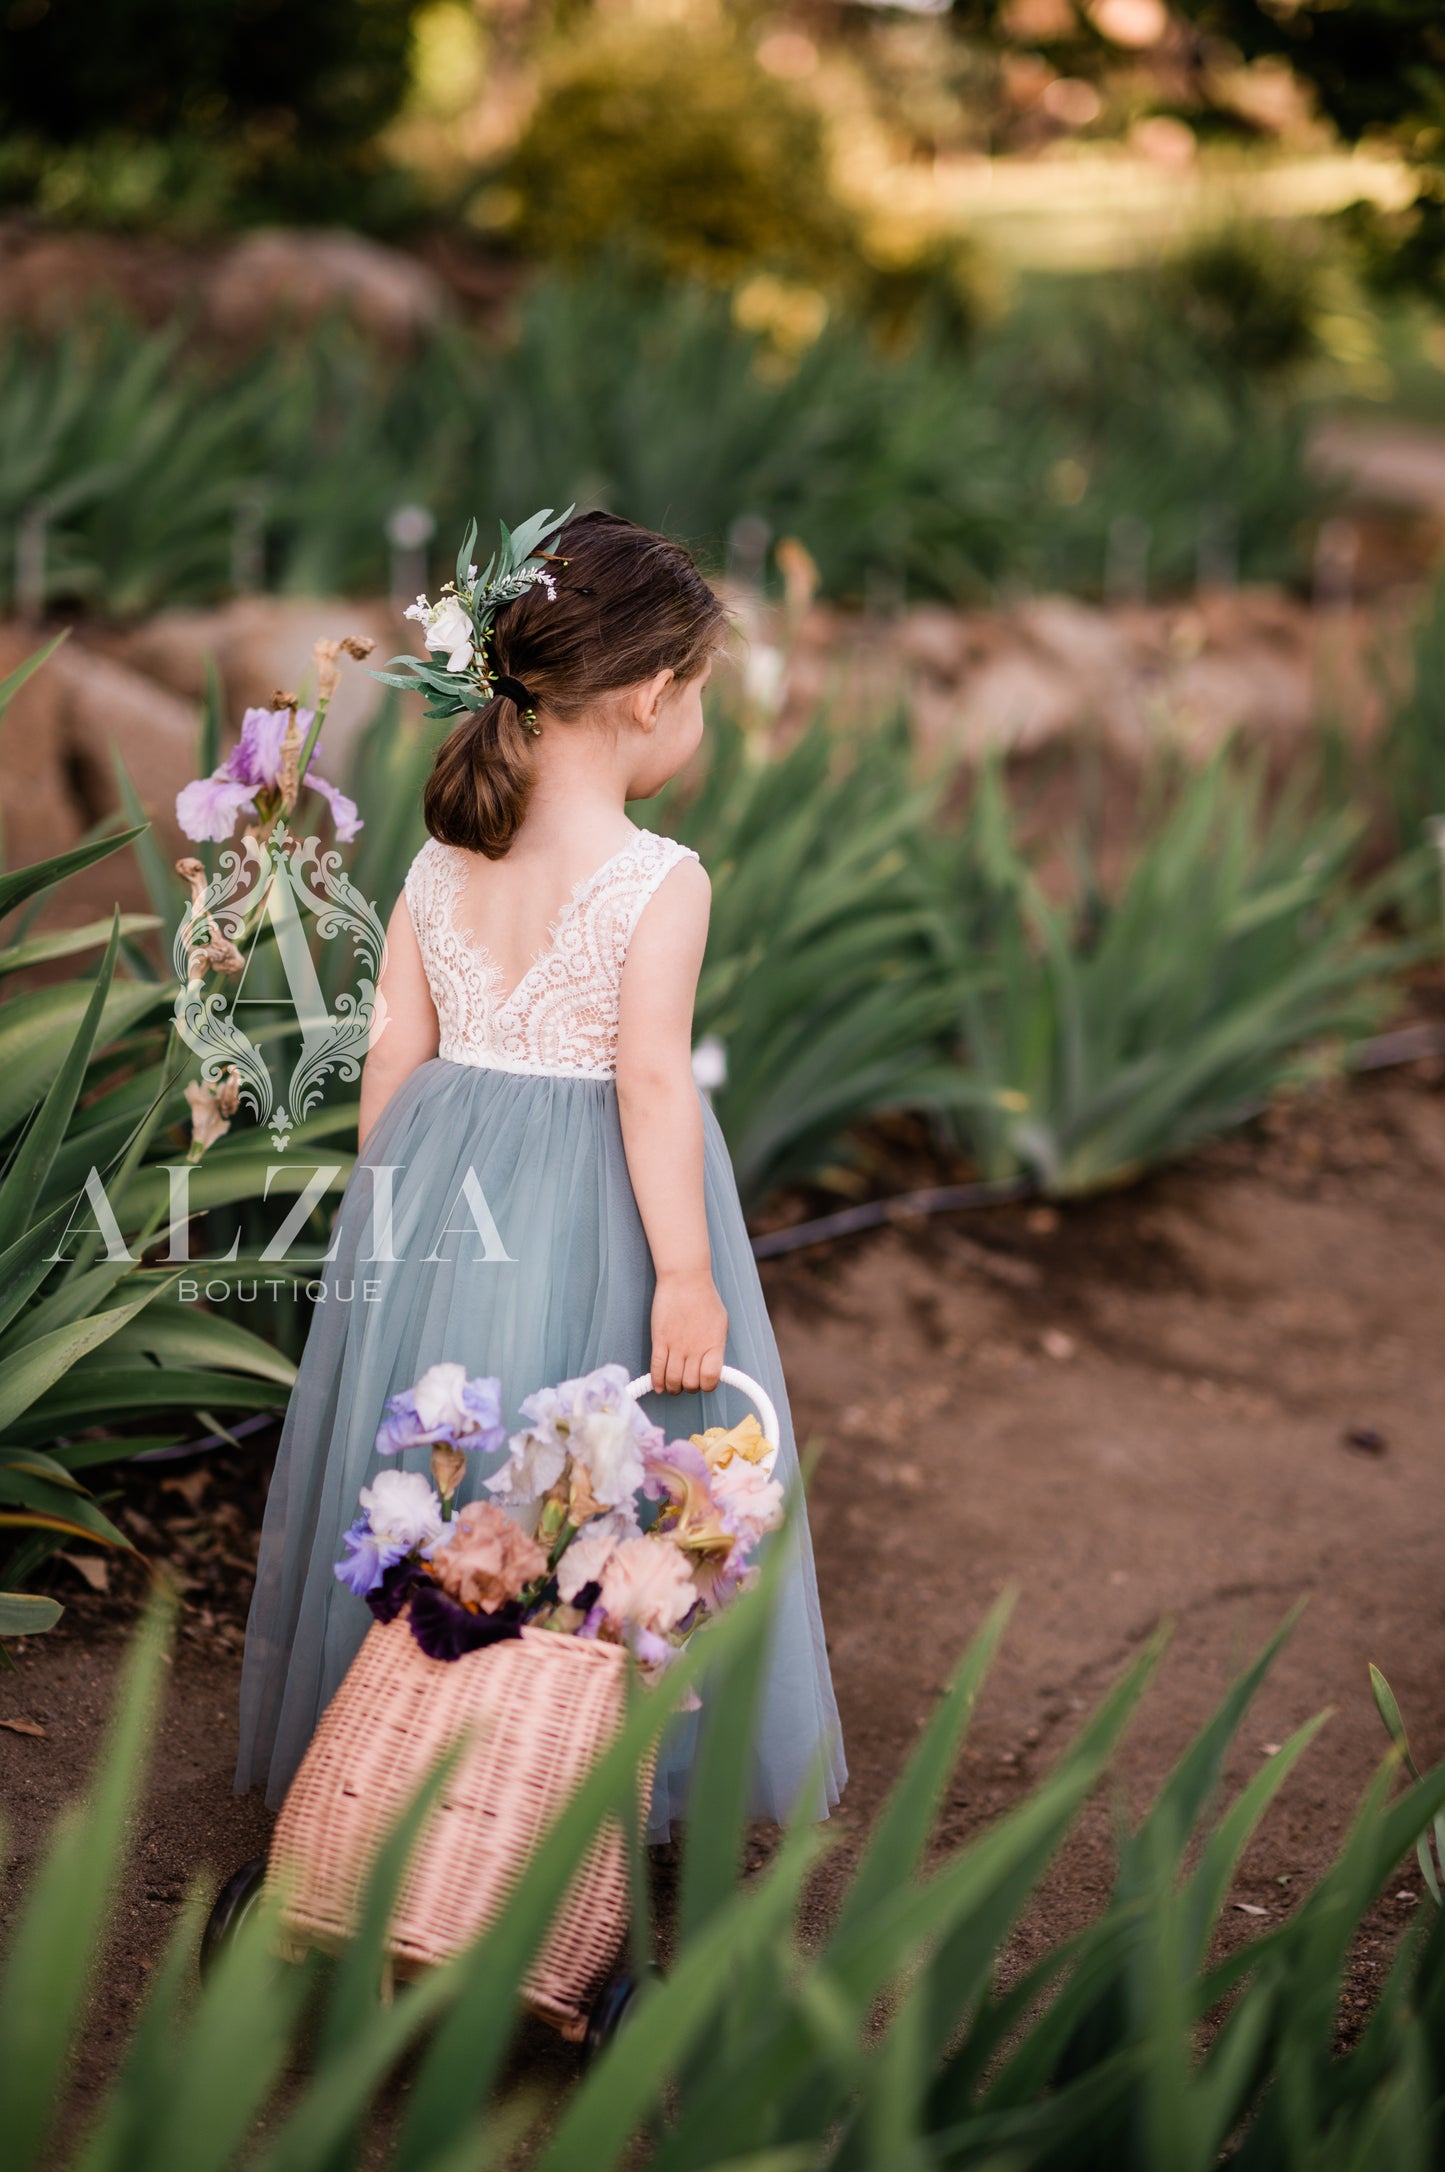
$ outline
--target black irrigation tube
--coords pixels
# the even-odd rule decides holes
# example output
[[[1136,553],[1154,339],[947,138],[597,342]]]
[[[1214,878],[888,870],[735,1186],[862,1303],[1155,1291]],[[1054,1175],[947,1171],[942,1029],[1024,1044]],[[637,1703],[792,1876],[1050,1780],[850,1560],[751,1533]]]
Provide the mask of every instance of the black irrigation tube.
[[[874,1229],[938,1213],[960,1212],[1035,1196],[1038,1188],[1032,1179],[1021,1177],[997,1181],[928,1187],[847,1208],[751,1239],[752,1251],[757,1260],[776,1257]],[[1351,1054],[1350,1068],[1361,1073],[1395,1067],[1445,1053],[1445,1025],[1418,1024],[1368,1039]],[[168,1462],[211,1451],[277,1422],[279,1413],[264,1412],[241,1421],[225,1434],[214,1432],[196,1440],[144,1452],[128,1460],[136,1463]]]
[[[756,1258],[774,1257],[898,1221],[934,1213],[958,1211],[1016,1200],[1034,1194],[1038,1188],[1030,1179],[1018,1178],[999,1182],[933,1187],[866,1203],[754,1238],[751,1245]],[[1348,1064],[1352,1070],[1366,1072],[1407,1064],[1445,1051],[1445,1027],[1421,1023],[1372,1038],[1353,1051]],[[1246,1121],[1259,1113],[1263,1103],[1239,1112],[1239,1121]]]
[[[996,1181],[929,1187],[864,1203],[752,1238],[752,1250],[757,1259],[773,1257],[892,1223],[935,1213],[960,1211],[1013,1201],[1034,1193],[1037,1188],[1032,1179],[1020,1177]]]

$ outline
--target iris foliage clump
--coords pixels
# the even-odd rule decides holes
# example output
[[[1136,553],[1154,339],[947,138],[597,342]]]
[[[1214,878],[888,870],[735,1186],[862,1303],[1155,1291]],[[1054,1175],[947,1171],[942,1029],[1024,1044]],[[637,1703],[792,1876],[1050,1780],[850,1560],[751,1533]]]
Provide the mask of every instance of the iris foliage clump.
[[[958,1665],[853,1864],[825,1930],[803,1931],[804,1886],[831,1843],[827,1826],[795,1828],[765,1867],[740,1881],[751,1732],[771,1627],[767,1576],[636,1703],[626,1727],[542,1839],[494,1928],[455,1961],[381,2004],[385,1930],[407,1857],[446,1772],[426,1782],[375,1860],[352,1944],[330,1966],[277,1963],[265,1909],[252,1913],[194,1994],[192,1980],[206,1896],[193,1892],[148,1986],[130,2039],[90,2121],[59,2156],[49,2147],[95,1958],[114,1910],[164,1647],[157,1621],[142,1631],[90,1799],[63,1815],[19,1903],[0,1965],[0,2104],[12,2172],[65,2163],[75,2171],[308,2172],[366,2161],[404,2172],[526,2164],[538,2172],[631,2165],[641,2138],[657,2172],[721,2172],[724,2166],[839,2172],[886,2166],[1204,2172],[1224,2162],[1252,2172],[1354,2172],[1373,2163],[1422,2172],[1438,2160],[1445,2038],[1445,1917],[1425,1901],[1358,2039],[1341,2049],[1337,2016],[1348,1960],[1366,1912],[1445,1801],[1445,1767],[1424,1775],[1391,1802],[1399,1761],[1393,1753],[1368,1789],[1335,1863],[1289,1913],[1226,1952],[1220,1935],[1241,1854],[1322,1723],[1311,1719],[1228,1793],[1223,1771],[1284,1632],[1237,1678],[1137,1824],[1120,1825],[1113,1890],[1095,1920],[1020,1969],[1008,1958],[1013,1931],[1110,1763],[1158,1664],[1164,1638],[1152,1639],[1029,1793],[958,1848],[940,1850],[933,1836],[1008,1606],[995,1607]],[[617,2036],[556,2104],[539,2104],[509,2052],[525,1970],[599,1820],[634,1816],[636,1763],[692,1681],[704,1700],[695,1810],[684,1835],[669,1971],[645,1987]],[[645,1880],[635,1868],[635,1959],[653,1942]]]
[[[826,594],[843,600],[982,599],[1026,585],[1098,593],[1128,538],[1132,578],[1177,591],[1224,558],[1246,578],[1293,578],[1305,568],[1323,487],[1305,471],[1303,418],[1265,384],[1225,367],[1209,343],[1132,281],[1027,297],[1007,320],[965,343],[932,334],[890,351],[849,315],[831,316],[803,351],[781,358],[765,332],[740,324],[726,292],[638,283],[615,269],[540,279],[523,297],[509,335],[483,341],[451,328],[406,359],[384,359],[339,324],[298,342],[280,336],[245,360],[202,356],[171,330],[145,334],[116,321],[73,329],[54,341],[12,332],[0,345],[0,597],[121,617],[223,597],[244,580],[287,594],[376,593],[389,582],[388,520],[406,506],[430,512],[439,539],[459,534],[479,505],[596,504],[682,536],[718,564],[742,520],[766,538],[797,535],[817,560]]]

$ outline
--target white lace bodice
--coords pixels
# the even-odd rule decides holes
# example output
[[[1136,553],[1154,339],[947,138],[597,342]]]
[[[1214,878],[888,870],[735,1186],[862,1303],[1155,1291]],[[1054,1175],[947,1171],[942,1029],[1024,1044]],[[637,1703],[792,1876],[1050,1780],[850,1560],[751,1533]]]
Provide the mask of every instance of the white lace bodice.
[[[405,894],[440,1026],[439,1055],[446,1060],[491,1069],[559,1076],[610,1078],[615,1074],[621,972],[631,937],[643,909],[667,873],[681,860],[698,856],[673,840],[641,829],[627,845],[577,886],[553,923],[544,947],[512,990],[501,995],[501,971],[474,934],[459,922],[456,910],[471,854],[430,837],[415,857],[405,879]]]

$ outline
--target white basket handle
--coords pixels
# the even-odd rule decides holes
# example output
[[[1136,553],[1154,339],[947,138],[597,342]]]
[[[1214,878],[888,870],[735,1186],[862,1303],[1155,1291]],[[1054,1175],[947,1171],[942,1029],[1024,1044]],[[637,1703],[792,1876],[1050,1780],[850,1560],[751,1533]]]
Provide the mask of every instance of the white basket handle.
[[[777,1457],[780,1435],[777,1411],[768,1393],[757,1381],[737,1367],[724,1364],[720,1370],[719,1380],[742,1391],[756,1407],[768,1450],[759,1467],[771,1474]],[[628,1383],[628,1393],[635,1398],[654,1391],[651,1373],[645,1373]]]

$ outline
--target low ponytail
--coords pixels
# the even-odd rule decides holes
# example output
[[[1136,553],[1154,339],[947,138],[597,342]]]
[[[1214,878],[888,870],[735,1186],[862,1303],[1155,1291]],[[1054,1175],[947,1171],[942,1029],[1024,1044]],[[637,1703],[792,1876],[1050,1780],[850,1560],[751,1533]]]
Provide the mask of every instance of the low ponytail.
[[[498,860],[506,855],[525,816],[535,780],[534,735],[563,729],[605,706],[606,696],[670,670],[683,682],[700,673],[726,633],[726,613],[688,552],[678,543],[616,516],[595,510],[567,522],[548,553],[557,570],[496,607],[486,645],[491,700],[459,721],[440,749],[423,795],[427,830],[442,842]]]
[[[511,846],[525,814],[535,780],[531,731],[512,696],[502,693],[460,721],[442,744],[424,790],[424,816],[428,832],[443,842],[479,852],[490,859],[501,859]]]

